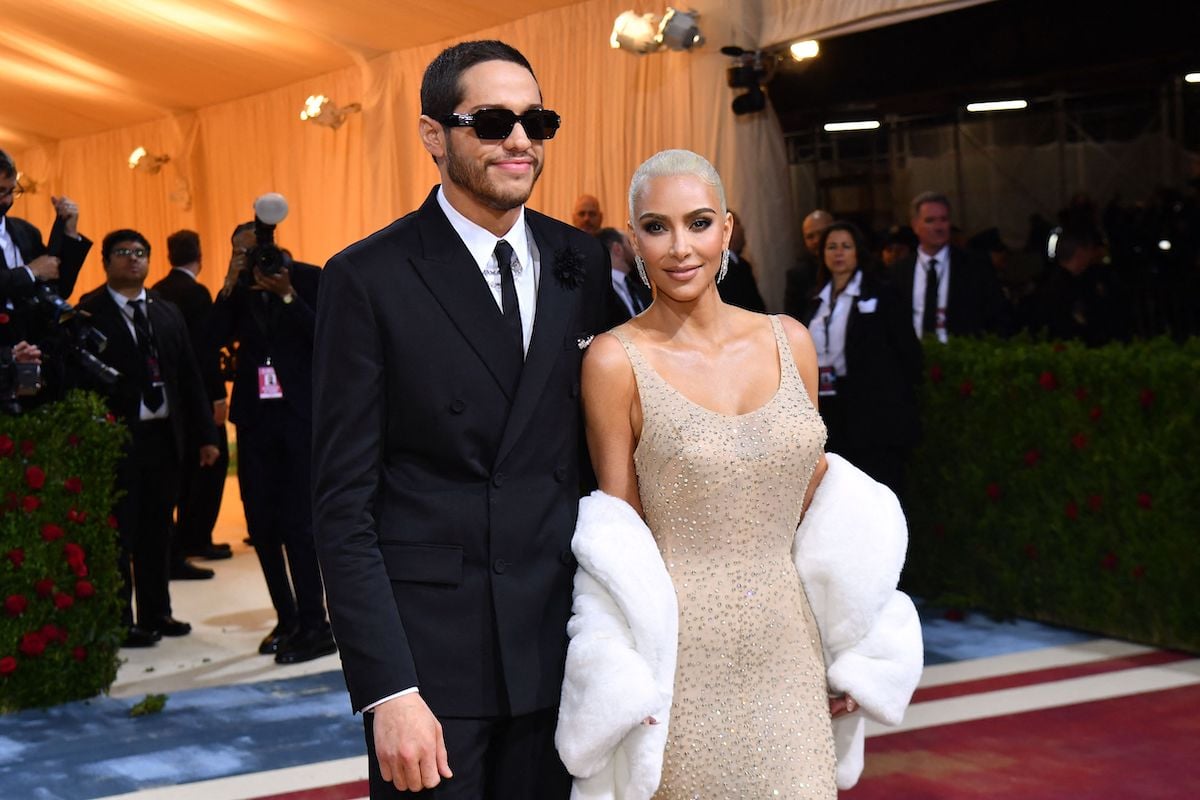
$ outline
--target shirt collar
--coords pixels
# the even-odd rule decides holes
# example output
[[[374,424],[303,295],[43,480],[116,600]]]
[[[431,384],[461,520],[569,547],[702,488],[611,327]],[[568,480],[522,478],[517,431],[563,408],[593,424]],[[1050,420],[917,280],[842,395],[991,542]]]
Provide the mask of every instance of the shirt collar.
[[[440,207],[455,231],[466,246],[473,259],[482,271],[492,261],[497,242],[502,238],[512,247],[518,263],[513,268],[514,274],[520,274],[530,259],[524,211],[524,206],[521,206],[518,216],[511,229],[503,237],[497,237],[489,231],[468,219],[454,208],[445,196],[443,188],[439,186],[436,197]]]
[[[858,269],[839,295],[839,299],[844,296],[847,297],[858,297],[861,292],[862,270]],[[832,293],[832,279],[825,284],[818,296],[824,306],[829,306]]]
[[[173,267],[171,272],[179,272],[184,274],[190,278],[194,281],[197,281],[197,277],[192,271],[187,269],[183,267]]]
[[[920,251],[921,257],[920,262],[926,269],[930,259],[936,259],[939,275],[944,268],[948,267],[950,254],[950,247],[948,243],[942,247],[937,253],[932,256],[925,255],[924,251]]]
[[[118,308],[124,313],[128,304],[132,300],[140,300],[144,302],[147,298],[145,288],[142,288],[137,296],[133,298],[128,298],[116,291],[110,286],[106,285],[106,289],[117,304]]]

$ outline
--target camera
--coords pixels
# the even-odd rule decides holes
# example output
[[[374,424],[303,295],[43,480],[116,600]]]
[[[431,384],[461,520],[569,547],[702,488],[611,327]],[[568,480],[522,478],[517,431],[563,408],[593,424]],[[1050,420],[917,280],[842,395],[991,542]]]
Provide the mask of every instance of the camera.
[[[246,266],[237,278],[242,285],[248,286],[254,283],[253,270],[258,269],[264,276],[275,276],[287,265],[287,258],[274,241],[274,232],[276,225],[287,217],[288,207],[285,197],[277,193],[268,193],[257,198],[254,204],[255,216],[255,245],[246,252]]]
[[[0,413],[17,414],[22,410],[18,398],[35,396],[43,387],[40,364],[20,363],[15,361],[10,347],[0,347]]]

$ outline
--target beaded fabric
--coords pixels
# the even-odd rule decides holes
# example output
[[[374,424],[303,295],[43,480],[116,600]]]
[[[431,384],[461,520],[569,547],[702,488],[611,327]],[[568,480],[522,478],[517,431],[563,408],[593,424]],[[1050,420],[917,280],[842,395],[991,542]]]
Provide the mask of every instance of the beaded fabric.
[[[823,449],[826,430],[803,385],[780,321],[770,316],[781,367],[778,391],[765,405],[744,415],[725,415],[690,401],[661,377],[620,327],[613,331],[631,360],[642,405],[643,429],[634,456],[642,506],[676,591],[679,608],[678,660],[661,784],[655,798],[669,800],[735,798],[836,798],[835,757],[820,636],[790,555],[801,514],[806,489]]]

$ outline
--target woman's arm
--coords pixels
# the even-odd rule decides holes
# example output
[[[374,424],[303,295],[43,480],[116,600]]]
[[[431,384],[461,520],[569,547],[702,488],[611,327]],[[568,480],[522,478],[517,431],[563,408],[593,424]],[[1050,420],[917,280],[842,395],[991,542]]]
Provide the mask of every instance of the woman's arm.
[[[806,327],[797,321],[787,316],[780,316],[799,374],[814,408],[818,408],[818,364],[816,351]],[[807,510],[827,468],[827,461],[822,453],[807,487],[802,510]]]
[[[642,513],[633,456],[641,430],[641,410],[632,366],[622,344],[613,335],[601,334],[594,339],[584,357],[582,368],[582,399],[589,452],[599,489],[607,494],[624,500],[638,512]]]

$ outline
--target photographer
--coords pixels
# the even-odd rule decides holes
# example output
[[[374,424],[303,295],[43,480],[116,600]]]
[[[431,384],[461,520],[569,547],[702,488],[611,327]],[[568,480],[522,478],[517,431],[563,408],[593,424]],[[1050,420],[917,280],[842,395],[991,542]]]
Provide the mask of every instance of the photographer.
[[[274,244],[273,226],[259,222],[240,224],[232,235],[233,253],[224,286],[214,303],[211,320],[214,346],[237,347],[229,420],[236,426],[238,477],[248,527],[279,622],[261,643],[258,652],[273,655],[278,663],[299,663],[336,651],[329,628],[312,532],[310,483],[312,351],[320,268],[288,259]]]

